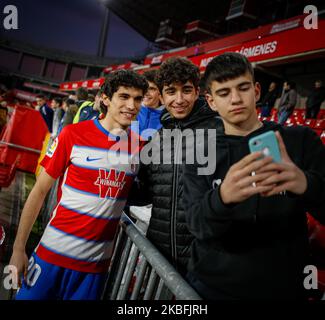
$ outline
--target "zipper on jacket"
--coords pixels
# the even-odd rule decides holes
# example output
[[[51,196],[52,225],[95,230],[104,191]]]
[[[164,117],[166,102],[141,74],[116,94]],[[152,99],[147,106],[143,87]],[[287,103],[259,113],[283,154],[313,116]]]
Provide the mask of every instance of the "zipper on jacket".
[[[171,200],[172,204],[171,211],[171,244],[172,258],[174,262],[174,264],[177,268],[177,253],[176,238],[177,210],[177,198],[178,174],[179,168],[177,163],[174,163],[177,161],[179,152],[179,146],[182,141],[182,135],[181,135],[177,137],[177,138],[174,155],[172,186],[172,196]],[[180,129],[180,126],[178,122],[175,127],[176,129]]]

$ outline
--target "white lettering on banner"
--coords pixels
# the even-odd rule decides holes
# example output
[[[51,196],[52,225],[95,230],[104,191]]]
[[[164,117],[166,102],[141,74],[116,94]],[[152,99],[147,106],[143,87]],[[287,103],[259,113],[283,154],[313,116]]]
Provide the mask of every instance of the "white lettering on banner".
[[[295,20],[280,24],[276,24],[272,26],[272,28],[270,32],[270,34],[273,34],[282,31],[298,27],[300,23],[300,18],[296,20]]]
[[[204,67],[205,68],[208,64],[214,57],[210,57],[208,58],[202,59],[200,65],[200,69],[202,66],[202,68]]]
[[[304,9],[304,13],[307,14],[308,14],[304,19],[304,28],[308,30],[313,29],[318,29],[318,11],[316,6],[312,5],[307,5]]]
[[[239,50],[236,50],[236,52],[240,53],[246,56],[247,57],[251,57],[263,55],[270,54],[276,51],[277,47],[277,41],[274,41],[259,45],[258,45],[251,47],[243,47]],[[215,56],[210,56],[212,57],[202,59],[200,63],[200,68],[205,68],[208,64]]]
[[[16,6],[12,5],[6,5],[3,10],[3,13],[8,15],[4,18],[3,25],[6,30],[16,29],[15,30],[19,29],[18,28],[18,10]]]
[[[163,56],[164,55],[158,55],[160,56],[153,57],[152,60],[152,64],[154,64],[161,63]]]
[[[77,88],[78,86],[78,84],[77,83],[73,83],[72,86],[72,88]]]
[[[94,82],[92,86],[93,87],[99,87],[100,86],[100,82],[98,81],[96,82]]]
[[[245,57],[261,56],[259,55],[269,54],[275,52],[277,48],[277,41],[272,41],[274,42],[270,42],[263,44],[247,48],[243,47],[239,50],[235,51],[247,56]]]

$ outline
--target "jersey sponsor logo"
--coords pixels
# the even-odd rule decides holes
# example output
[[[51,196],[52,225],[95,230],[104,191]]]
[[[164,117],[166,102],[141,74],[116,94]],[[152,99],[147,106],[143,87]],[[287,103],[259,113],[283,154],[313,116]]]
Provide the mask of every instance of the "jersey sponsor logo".
[[[88,156],[87,155],[86,161],[89,162],[99,160],[103,158],[91,158]]]
[[[96,180],[94,184],[98,186],[99,188],[99,196],[102,198],[109,197],[113,198],[117,198],[117,197],[120,192],[124,187],[126,182],[125,181],[126,172],[122,171],[118,171],[114,169],[107,170],[102,168],[99,168],[99,175]]]
[[[46,155],[51,158],[53,155],[58,145],[58,138],[56,138],[53,142],[51,146],[47,152]]]

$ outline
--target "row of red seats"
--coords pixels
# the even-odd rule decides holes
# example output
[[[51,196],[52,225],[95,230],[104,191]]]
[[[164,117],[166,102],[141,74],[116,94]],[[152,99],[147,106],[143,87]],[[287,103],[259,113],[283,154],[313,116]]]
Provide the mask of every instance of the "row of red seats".
[[[293,113],[287,120],[285,124],[286,126],[290,126],[297,125],[307,126],[314,130],[320,137],[323,143],[325,144],[325,110],[320,110],[320,112],[318,116],[318,119],[306,119],[305,116],[305,110],[301,109],[296,109]],[[261,113],[259,109],[257,110],[259,119],[263,121],[264,120],[277,122],[278,120],[278,111],[277,109],[273,109],[270,116],[268,117],[263,117],[262,118]]]

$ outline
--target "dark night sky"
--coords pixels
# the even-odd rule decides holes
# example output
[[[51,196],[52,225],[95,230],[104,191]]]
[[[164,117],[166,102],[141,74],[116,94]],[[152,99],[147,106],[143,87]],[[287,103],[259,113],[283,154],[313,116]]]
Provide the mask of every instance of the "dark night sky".
[[[96,55],[97,51],[101,27],[104,16],[104,7],[99,0],[0,0],[0,12],[3,13],[3,7],[10,4],[16,6],[18,10],[18,30],[5,30],[1,27],[1,32],[8,38],[22,41],[50,48],[72,51],[80,53]],[[111,12],[109,29],[105,56],[114,57],[125,57],[137,55],[142,53],[148,45],[148,41]],[[2,14],[2,21],[6,15]]]

